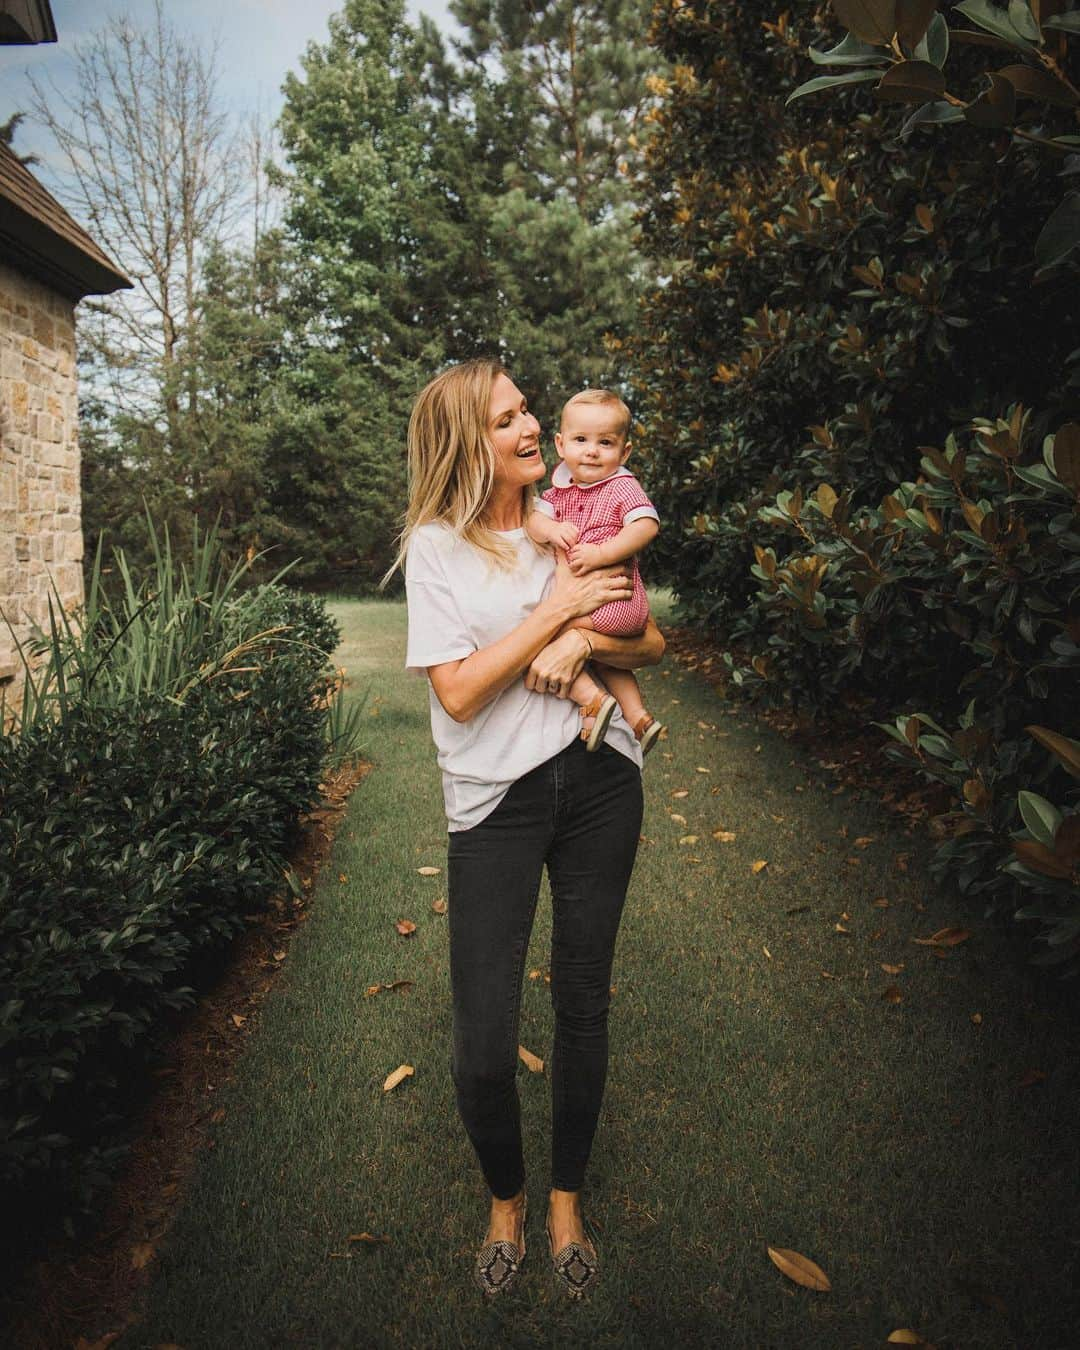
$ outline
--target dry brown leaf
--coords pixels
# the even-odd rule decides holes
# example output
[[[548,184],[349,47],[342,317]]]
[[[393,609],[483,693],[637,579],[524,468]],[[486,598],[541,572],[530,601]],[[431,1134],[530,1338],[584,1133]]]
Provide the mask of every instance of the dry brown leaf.
[[[881,968],[886,974],[895,975],[901,973],[904,968],[904,962],[896,964],[881,963]]]
[[[834,924],[834,931],[846,934],[851,931],[843,924],[838,922]]]
[[[838,976],[822,968],[820,971],[821,977],[831,980],[835,980],[839,978]]]
[[[892,1004],[898,1004],[904,1001],[904,996],[898,985],[892,984],[885,989],[882,994],[882,998],[886,1001]]]
[[[365,1231],[358,1234],[351,1234],[347,1236],[346,1241],[350,1243],[379,1244],[389,1243],[392,1240],[387,1235],[375,1235]]]
[[[934,1347],[916,1332],[909,1328],[901,1328],[893,1331],[889,1336],[887,1343],[925,1346],[929,1350],[934,1350]]]
[[[685,825],[687,822],[686,817],[678,813],[670,813],[670,819],[674,822]]]
[[[768,1246],[767,1250],[770,1258],[780,1271],[791,1280],[806,1288],[821,1291],[831,1291],[831,1284],[825,1272],[815,1263],[799,1253],[790,1249],[779,1249]]]
[[[414,981],[406,979],[399,979],[386,983],[380,983],[368,986],[365,990],[364,997],[369,997],[380,993],[384,991],[391,991],[401,988],[413,986]]]
[[[143,1269],[154,1256],[155,1252],[154,1245],[148,1241],[134,1245],[131,1251],[131,1269]]]
[[[346,884],[348,880],[347,874],[341,873],[343,874],[339,874],[339,883]]]
[[[424,866],[417,869],[418,874],[425,877],[429,877],[436,876],[441,874],[441,868],[430,866]]]
[[[209,1118],[211,1123],[218,1124],[222,1122],[226,1117],[227,1112],[226,1108],[220,1107],[212,1112]]]
[[[681,799],[686,798],[689,794],[689,789],[679,789],[671,792],[670,796],[674,799]]]
[[[680,845],[690,845],[698,842],[699,836],[691,834],[680,837],[679,842]]]
[[[408,919],[401,919],[395,922],[395,927],[398,933],[403,936],[408,936],[412,934],[416,931],[416,923]]]
[[[736,832],[718,829],[712,832],[712,837],[720,842],[728,843],[736,841]]]
[[[971,1022],[976,1025],[981,1025],[983,1018],[981,1013],[976,1012],[971,1015]]]
[[[763,945],[762,950],[767,959],[772,960],[772,956],[768,948]]]
[[[751,869],[752,873],[757,874],[759,873],[768,866],[768,861],[760,859],[755,861],[751,865]]]
[[[235,1013],[231,1015],[231,1020],[236,1028],[243,1026],[247,1019],[246,1015],[243,1015]]]
[[[402,1064],[388,1075],[384,1081],[383,1086],[384,1093],[392,1090],[406,1078],[413,1075],[415,1071],[413,1066],[406,1064]]]
[[[710,768],[703,766],[697,766],[695,772],[702,774],[706,774],[710,773]]]
[[[370,997],[381,992],[384,986],[380,983],[369,985],[365,990],[364,997]]]
[[[280,950],[273,953],[273,958],[275,962],[279,962],[285,959],[287,952],[284,950]]]
[[[529,980],[535,980],[540,978],[542,972],[538,969],[533,969],[529,971]]]
[[[885,909],[889,907],[890,903],[888,899],[884,897],[877,897],[872,902],[873,906],[881,909]]]
[[[433,912],[441,915],[446,913],[448,908],[447,901],[444,897],[439,897],[433,901],[431,907]]]
[[[855,838],[854,842],[854,846],[860,849],[864,849],[870,845],[874,840],[874,836],[863,836]]]
[[[519,1044],[518,1051],[519,1057],[529,1070],[534,1073],[544,1073],[544,1061],[527,1049]]]
[[[947,927],[937,931],[928,938],[912,938],[913,943],[934,947],[950,947],[958,945],[972,936],[971,931],[964,928],[954,927]]]

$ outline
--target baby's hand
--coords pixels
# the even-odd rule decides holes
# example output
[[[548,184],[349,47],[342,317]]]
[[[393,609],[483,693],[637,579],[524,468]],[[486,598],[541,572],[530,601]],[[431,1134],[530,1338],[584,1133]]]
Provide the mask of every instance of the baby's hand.
[[[570,550],[577,544],[580,534],[579,529],[570,522],[554,524],[551,529],[551,537],[552,543],[566,550]]]
[[[594,570],[604,565],[600,546],[593,544],[584,543],[575,545],[568,549],[567,557],[571,572],[575,575],[580,575]]]

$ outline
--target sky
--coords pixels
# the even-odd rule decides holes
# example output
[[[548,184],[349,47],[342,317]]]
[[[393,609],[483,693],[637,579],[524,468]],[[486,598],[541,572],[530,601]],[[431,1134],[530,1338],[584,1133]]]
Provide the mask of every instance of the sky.
[[[321,41],[326,37],[328,17],[342,6],[342,0],[164,0],[165,15],[175,28],[215,47],[224,101],[239,117],[255,111],[272,120],[281,107],[280,85],[287,71],[298,68],[298,59],[310,41]],[[113,15],[127,14],[135,22],[152,19],[154,0],[50,0],[59,40],[56,44],[0,48],[0,122],[29,106],[28,70],[62,88],[72,79],[71,50]],[[20,126],[14,145],[21,154],[38,153],[43,161],[34,170],[46,185],[57,190],[50,162],[53,153],[40,131],[27,121]],[[445,33],[455,28],[444,0],[411,0],[407,7],[414,19],[420,12],[429,14]]]

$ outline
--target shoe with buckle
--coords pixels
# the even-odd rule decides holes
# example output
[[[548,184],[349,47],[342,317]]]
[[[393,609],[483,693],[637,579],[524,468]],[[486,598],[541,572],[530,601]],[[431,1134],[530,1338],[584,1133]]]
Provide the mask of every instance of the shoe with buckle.
[[[607,733],[617,702],[612,695],[598,692],[590,703],[579,706],[579,713],[583,721],[590,716],[594,719],[592,727],[581,731],[581,737],[586,743],[586,751],[595,752],[602,743]]]
[[[483,1245],[477,1254],[474,1265],[474,1279],[483,1294],[490,1298],[506,1292],[514,1283],[520,1271],[525,1255],[525,1227],[527,1200],[525,1196],[522,1203],[521,1224],[521,1247],[507,1240],[500,1240]]]

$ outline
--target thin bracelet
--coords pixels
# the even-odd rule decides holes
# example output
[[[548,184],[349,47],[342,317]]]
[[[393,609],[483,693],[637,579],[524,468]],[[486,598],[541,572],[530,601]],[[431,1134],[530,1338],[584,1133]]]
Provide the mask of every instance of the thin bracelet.
[[[578,628],[574,630],[579,633],[585,640],[588,648],[588,654],[586,658],[586,662],[593,658],[594,651],[592,643],[585,629]]]

